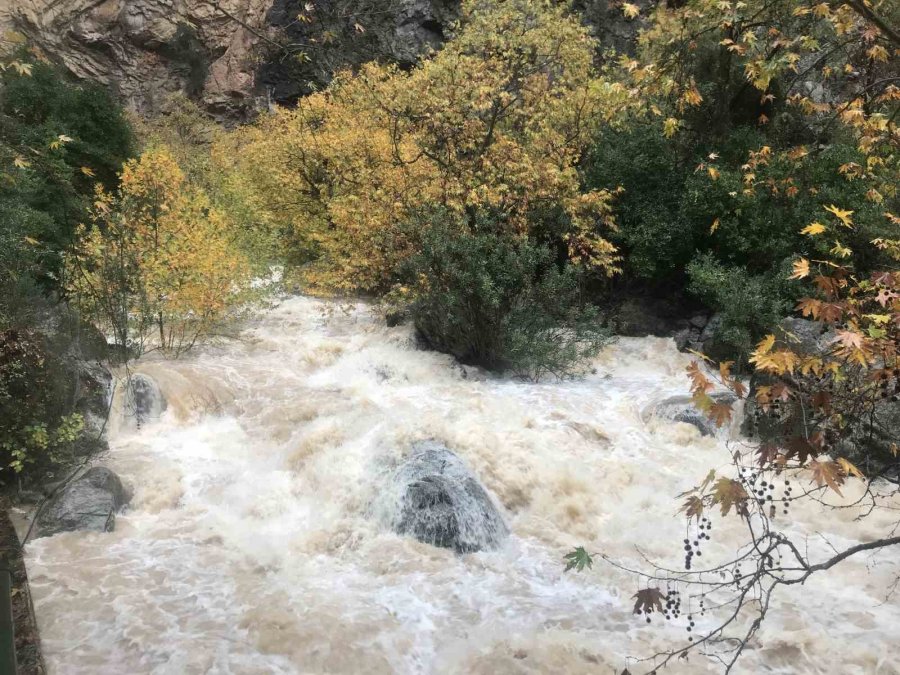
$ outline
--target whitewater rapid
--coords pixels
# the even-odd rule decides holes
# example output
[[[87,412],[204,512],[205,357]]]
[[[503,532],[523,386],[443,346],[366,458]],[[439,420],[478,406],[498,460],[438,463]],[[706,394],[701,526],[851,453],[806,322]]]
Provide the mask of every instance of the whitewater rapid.
[[[134,499],[112,533],[68,533],[28,543],[27,562],[45,657],[50,671],[58,675],[321,673],[590,673],[646,672],[648,666],[625,660],[686,643],[685,627],[632,615],[632,595],[643,586],[636,578],[600,562],[581,573],[563,573],[563,555],[578,544],[648,571],[635,548],[678,569],[684,528],[675,497],[715,468],[727,471],[729,455],[723,438],[702,437],[692,425],[648,419],[653,403],[687,392],[686,357],[666,338],[621,339],[602,353],[588,376],[579,381],[532,384],[491,377],[436,353],[417,350],[409,327],[386,328],[368,307],[295,297],[283,300],[237,339],[175,361],[144,359],[134,369],[156,379],[169,405],[159,421],[136,429],[114,405],[107,464],[134,490]],[[749,646],[736,673],[900,673],[900,599],[886,594],[900,568],[895,553],[850,560],[832,572],[780,593],[757,641]],[[389,476],[415,440],[438,439],[458,454],[500,504],[512,534],[500,549],[460,556],[392,533],[372,509]],[[792,518],[806,526],[812,552],[822,548],[821,532],[838,548],[884,534],[891,517],[877,514],[857,523],[852,508],[824,517],[817,506],[796,506]],[[714,560],[743,540],[739,522],[715,517],[714,535],[703,555]],[[718,672],[716,665],[696,656],[666,672]],[[697,619],[699,629],[712,624],[709,616]]]

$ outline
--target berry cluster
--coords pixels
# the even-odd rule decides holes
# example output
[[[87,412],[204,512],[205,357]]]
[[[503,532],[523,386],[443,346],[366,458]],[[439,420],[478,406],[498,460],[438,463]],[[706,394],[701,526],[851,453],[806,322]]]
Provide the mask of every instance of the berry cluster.
[[[697,538],[692,541],[689,537],[684,539],[685,563],[685,569],[690,570],[692,566],[692,561],[694,556],[702,557],[701,544],[702,540],[710,540],[711,522],[706,516],[699,519]]]
[[[664,611],[664,616],[666,620],[676,619],[680,616],[681,602],[680,592],[676,589],[668,589],[666,596],[666,603]]]

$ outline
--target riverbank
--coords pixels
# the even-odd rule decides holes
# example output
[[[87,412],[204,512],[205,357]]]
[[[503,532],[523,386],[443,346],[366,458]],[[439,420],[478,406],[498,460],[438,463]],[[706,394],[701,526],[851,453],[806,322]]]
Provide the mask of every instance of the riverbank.
[[[46,671],[42,655],[40,638],[32,603],[28,577],[18,536],[11,519],[7,505],[0,517],[0,555],[2,555],[2,567],[10,570],[12,582],[11,600],[15,634],[15,646],[18,668],[17,675],[43,675]]]

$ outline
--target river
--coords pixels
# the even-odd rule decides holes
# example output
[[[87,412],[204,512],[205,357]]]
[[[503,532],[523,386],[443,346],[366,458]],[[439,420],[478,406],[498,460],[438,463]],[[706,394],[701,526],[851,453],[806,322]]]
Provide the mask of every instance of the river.
[[[134,499],[112,533],[68,533],[28,543],[27,560],[44,652],[51,673],[92,675],[226,673],[593,673],[646,672],[647,666],[625,659],[686,643],[685,623],[646,622],[630,613],[639,580],[600,561],[583,573],[563,573],[563,555],[578,544],[648,570],[635,549],[675,567],[682,563],[684,525],[676,496],[715,468],[728,471],[729,453],[723,438],[702,437],[693,426],[647,417],[655,402],[687,392],[686,357],[666,338],[622,338],[603,352],[582,380],[533,384],[492,377],[416,347],[409,327],[386,328],[365,304],[342,305],[300,296],[281,300],[238,338],[173,361],[143,359],[134,368],[156,379],[169,405],[159,421],[135,428],[114,405],[106,464],[134,489]],[[900,591],[886,601],[887,589],[900,568],[895,554],[858,558],[777,596],[770,617],[736,669],[743,673],[900,673]],[[414,441],[435,438],[457,452],[502,507],[511,535],[499,550],[459,555],[391,533],[374,508],[390,474]],[[838,548],[883,534],[891,518],[878,514],[856,523],[854,509],[828,514],[812,503],[795,506],[786,529],[808,533],[810,550],[827,554],[823,534]],[[743,539],[739,521],[714,516],[714,535],[703,556],[722,557]],[[722,668],[697,655],[665,672],[720,672]],[[697,618],[699,630],[713,625],[709,614]]]

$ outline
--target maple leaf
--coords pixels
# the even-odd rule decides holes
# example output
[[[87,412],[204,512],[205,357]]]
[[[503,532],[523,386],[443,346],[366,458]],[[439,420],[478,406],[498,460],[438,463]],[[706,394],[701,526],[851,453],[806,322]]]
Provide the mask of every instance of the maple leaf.
[[[863,335],[854,331],[846,330],[837,330],[836,335],[835,342],[840,342],[844,347],[849,348],[862,349],[864,337]]]
[[[685,513],[688,519],[695,518],[699,518],[703,512],[703,502],[702,498],[696,495],[692,495],[687,497],[680,511]]]
[[[855,476],[859,478],[863,478],[865,477],[861,470],[848,460],[840,456],[837,461],[846,476]]]
[[[674,136],[677,132],[681,125],[681,121],[675,118],[670,117],[665,120],[663,124],[663,133],[666,138],[670,138]]]
[[[733,506],[738,513],[745,512],[745,503],[749,496],[741,483],[735,480],[723,477],[717,480],[713,488],[712,502],[720,506],[722,515],[726,516]]]
[[[713,384],[709,380],[701,371],[697,362],[692,362],[687,368],[688,375],[691,380],[691,391],[695,394],[704,394],[713,388]]]
[[[764,468],[774,462],[779,453],[777,446],[770,444],[761,444],[756,451],[757,457],[757,462],[760,467]]]
[[[578,547],[564,556],[566,563],[565,572],[569,571],[573,569],[580,572],[586,567],[591,569],[593,562],[593,557],[582,547]]]
[[[852,228],[853,224],[850,216],[855,212],[851,210],[843,210],[832,204],[823,208],[837,217],[845,227]]]
[[[732,419],[732,411],[731,404],[719,402],[712,405],[707,414],[710,419],[715,423],[716,427],[721,428]]]
[[[640,9],[637,5],[630,3],[624,2],[621,8],[624,16],[628,19],[633,19],[640,15]]]
[[[808,259],[801,258],[793,263],[793,274],[788,278],[793,279],[802,279],[808,276],[810,272]]]
[[[892,291],[885,289],[880,289],[875,299],[878,304],[884,307],[892,300],[898,297],[898,294]]]
[[[710,228],[709,233],[712,234],[718,229],[720,222],[720,220],[717,216],[713,222]]]
[[[801,465],[805,463],[809,458],[818,456],[819,450],[810,440],[802,436],[795,435],[787,439],[786,446],[786,456],[789,458],[796,457]]]
[[[827,227],[818,222],[814,222],[809,225],[801,230],[801,234],[804,234],[812,236],[820,234],[826,231]]]
[[[818,461],[812,463],[810,467],[814,478],[810,483],[814,482],[820,487],[826,486],[830,488],[840,496],[843,496],[840,490],[840,486],[844,483],[844,474],[840,464],[833,461]]]
[[[89,177],[94,177],[95,175],[94,171],[90,168],[85,166],[81,166],[80,169],[81,173]]]
[[[766,354],[771,350],[775,343],[775,337],[773,334],[769,334],[758,343],[754,354]]]
[[[663,601],[667,598],[659,588],[648,588],[640,590],[632,597],[636,599],[633,611],[634,614],[646,613],[648,614],[654,611],[662,612],[663,608]]]
[[[717,180],[719,178],[720,174],[719,170],[713,166],[709,166],[707,169],[708,174],[713,181]]]

